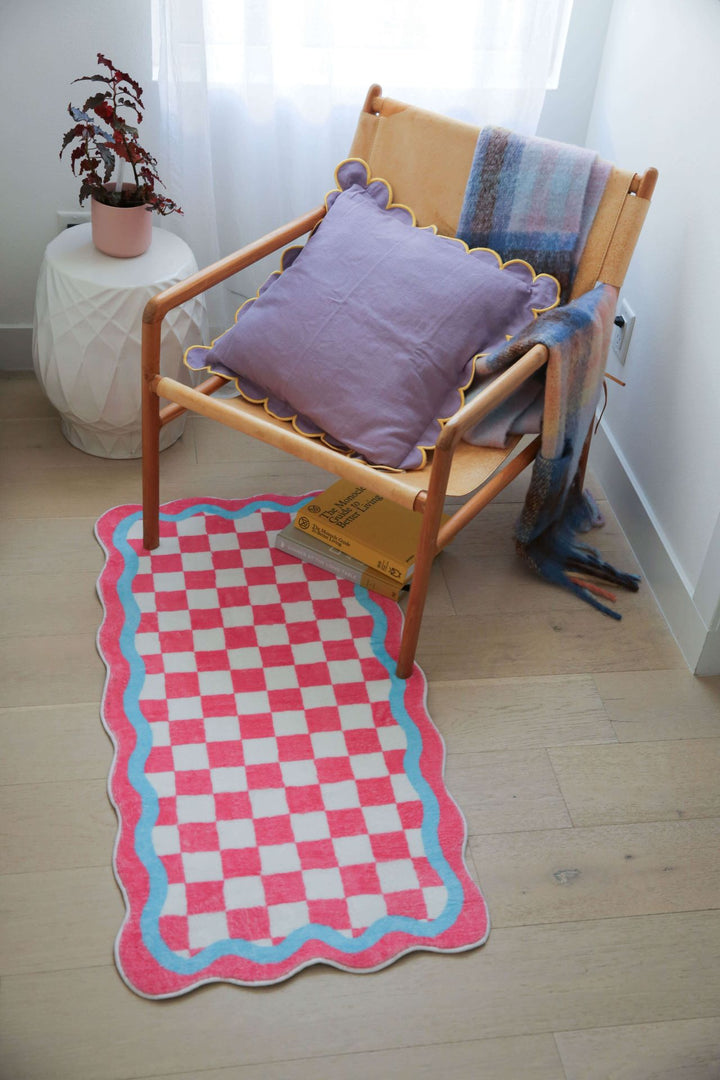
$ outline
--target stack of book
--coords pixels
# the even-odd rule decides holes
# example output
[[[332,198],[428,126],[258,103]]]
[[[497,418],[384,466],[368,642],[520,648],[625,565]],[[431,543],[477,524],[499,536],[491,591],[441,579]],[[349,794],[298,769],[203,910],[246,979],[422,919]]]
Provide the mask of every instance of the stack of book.
[[[400,506],[350,482],[339,480],[300,509],[293,521],[278,534],[275,546],[293,556],[396,600],[412,576],[422,520],[421,515]]]

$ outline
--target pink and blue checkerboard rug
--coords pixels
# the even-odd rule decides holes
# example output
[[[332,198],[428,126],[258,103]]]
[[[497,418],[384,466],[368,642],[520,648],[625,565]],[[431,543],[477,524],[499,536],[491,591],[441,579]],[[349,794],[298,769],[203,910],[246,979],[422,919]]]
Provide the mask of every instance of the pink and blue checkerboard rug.
[[[216,980],[256,986],[277,982],[318,961],[352,972],[374,972],[413,950],[458,952],[483,944],[489,931],[485,904],[465,865],[466,822],[443,784],[444,745],[425,708],[426,684],[419,667],[405,683],[393,674],[403,619],[397,604],[276,550],[272,539],[309,497],[264,496],[242,501],[184,500],[162,507],[160,547],[150,553],[143,550],[141,508],[121,505],[103,515],[95,529],[107,559],[97,587],[105,611],[97,643],[108,670],[101,713],[116,749],[108,789],[119,819],[114,862],[127,910],[116,944],[117,968],[132,990],[151,999],[174,996]]]

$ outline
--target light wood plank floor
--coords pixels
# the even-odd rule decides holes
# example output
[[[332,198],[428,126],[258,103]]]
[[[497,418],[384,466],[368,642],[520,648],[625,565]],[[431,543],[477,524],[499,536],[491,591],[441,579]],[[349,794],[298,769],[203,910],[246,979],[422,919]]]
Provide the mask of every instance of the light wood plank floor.
[[[720,1077],[720,769],[720,679],[692,678],[648,589],[620,599],[624,620],[618,624],[530,576],[513,554],[510,533],[527,481],[519,480],[437,560],[419,660],[429,679],[429,710],[447,742],[447,782],[470,825],[468,862],[488,899],[494,928],[485,947],[455,957],[416,954],[375,975],[354,976],[316,966],[279,987],[255,990],[213,985],[175,1001],[147,1002],[126,989],[114,968],[112,946],[124,908],[110,868],[116,821],[104,788],[112,750],[98,718],[104,670],[94,644],[101,612],[93,587],[103,559],[92,532],[94,520],[111,505],[139,501],[139,463],[90,458],[69,446],[31,374],[0,379],[1,516],[0,827],[0,1076],[5,1080],[354,1080],[366,1077],[461,1080],[708,1080]],[[162,455],[162,499],[191,495],[240,496],[270,492],[300,493],[325,484],[325,475],[200,420],[189,420],[182,440]],[[631,568],[634,556],[597,488],[608,522],[595,541],[613,559]]]

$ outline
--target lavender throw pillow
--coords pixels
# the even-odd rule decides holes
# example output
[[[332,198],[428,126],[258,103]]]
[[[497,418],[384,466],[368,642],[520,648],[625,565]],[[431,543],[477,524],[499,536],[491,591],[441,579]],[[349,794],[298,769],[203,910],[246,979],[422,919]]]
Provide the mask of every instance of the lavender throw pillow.
[[[477,354],[488,351],[532,321],[538,311],[557,304],[557,282],[546,274],[536,277],[527,263],[516,261],[504,265],[489,249],[470,249],[461,241],[436,234],[435,228],[417,228],[412,210],[392,202],[390,187],[384,180],[371,180],[366,163],[352,158],[336,170],[337,189],[327,197],[328,213],[303,247],[284,252],[281,267],[237,313],[235,324],[209,347],[192,347],[185,356],[188,366],[234,377],[244,397],[264,404],[270,414],[292,421],[298,431],[354,451],[373,464],[402,469],[423,467],[427,450],[435,444],[443,423],[463,404],[463,391],[472,381]]]

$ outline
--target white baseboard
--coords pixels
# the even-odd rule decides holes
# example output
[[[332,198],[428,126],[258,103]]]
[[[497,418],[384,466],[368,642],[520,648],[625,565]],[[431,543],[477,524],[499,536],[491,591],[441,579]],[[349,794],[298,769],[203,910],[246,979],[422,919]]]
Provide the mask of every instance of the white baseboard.
[[[687,584],[674,559],[651,512],[645,504],[631,471],[609,432],[602,425],[592,440],[590,468],[599,481],[640,564],[645,583],[650,587],[691,671],[698,675],[720,674],[720,632],[709,630],[696,606]]]
[[[33,369],[32,354],[32,327],[28,325],[5,325],[0,327],[0,371],[28,371]]]

